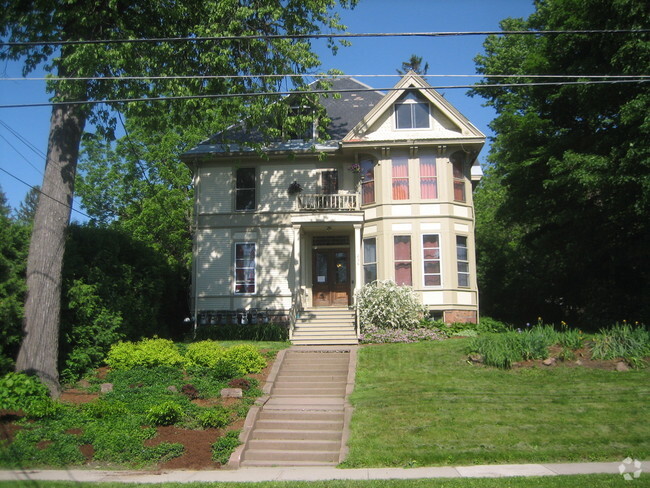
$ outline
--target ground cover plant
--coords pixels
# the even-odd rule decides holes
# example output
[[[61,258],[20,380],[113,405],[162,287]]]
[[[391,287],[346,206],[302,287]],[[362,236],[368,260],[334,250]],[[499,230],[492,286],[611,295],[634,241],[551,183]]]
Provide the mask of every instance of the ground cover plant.
[[[632,483],[625,481],[622,475],[603,474],[587,475],[534,477],[492,478],[452,478],[401,480],[334,480],[307,482],[293,481],[273,481],[249,483],[229,482],[218,483],[220,487],[227,488],[444,488],[585,488],[646,487],[650,485],[647,478],[643,475]],[[39,486],[43,488],[134,488],[142,486],[134,483],[103,483],[38,481]],[[212,488],[215,483],[196,482],[192,483],[164,483],[149,485],[155,488]],[[24,482],[3,482],[3,488],[24,488]]]
[[[640,369],[625,372],[569,366],[517,368],[506,370],[468,362],[466,353],[470,338],[443,341],[367,346],[360,349],[355,389],[350,399],[355,409],[351,425],[350,452],[344,467],[458,465],[477,464],[581,461],[616,461],[629,457],[646,460],[650,454],[650,424],[646,421],[650,413],[650,370]]]
[[[127,342],[115,344],[105,360],[110,366],[87,378],[73,390],[63,394],[61,403],[49,400],[46,389],[36,381],[24,375],[9,374],[0,380],[0,385],[7,394],[0,395],[0,415],[5,434],[0,442],[0,466],[8,468],[66,467],[86,465],[112,467],[144,467],[176,462],[173,467],[205,468],[210,466],[183,465],[175,461],[186,451],[195,448],[194,435],[210,441],[203,446],[203,456],[210,460],[212,444],[216,453],[214,460],[223,463],[238,443],[236,435],[250,407],[261,392],[258,386],[264,369],[282,346],[276,344],[263,356],[257,347],[247,343],[227,344],[205,341],[180,347],[171,341],[153,338],[133,343]],[[242,388],[243,399],[220,399],[220,390],[228,387]],[[106,391],[100,394],[102,386]]]

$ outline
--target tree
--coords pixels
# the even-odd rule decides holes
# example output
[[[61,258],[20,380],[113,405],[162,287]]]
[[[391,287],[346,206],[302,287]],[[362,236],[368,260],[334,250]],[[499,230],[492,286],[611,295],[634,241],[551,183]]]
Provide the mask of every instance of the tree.
[[[401,69],[396,70],[399,75],[404,75],[410,71],[414,71],[417,75],[427,75],[429,67],[428,63],[426,63],[422,66],[423,57],[412,54],[408,61],[402,62]]]
[[[537,11],[527,19],[505,19],[501,25],[503,30],[640,30],[630,33],[558,33],[540,36],[489,36],[484,43],[485,53],[475,58],[479,72],[485,75],[485,83],[498,85],[475,88],[474,93],[484,97],[498,114],[491,126],[496,134],[489,158],[505,191],[495,216],[501,226],[512,227],[521,235],[517,247],[518,269],[510,268],[506,283],[520,283],[522,299],[503,306],[521,310],[518,314],[570,319],[594,326],[626,318],[650,321],[650,307],[646,298],[650,290],[650,222],[647,217],[650,210],[650,90],[647,83],[618,83],[497,86],[503,84],[539,81],[534,75],[598,76],[631,75],[650,71],[650,33],[639,31],[650,27],[650,5],[634,0],[548,0],[536,2]],[[526,309],[526,297],[536,296],[536,310]]]
[[[14,219],[18,222],[29,225],[33,222],[40,194],[40,186],[37,185],[29,190],[24,199],[20,204],[19,208],[14,213]]]
[[[50,41],[154,39],[286,34],[291,35],[316,33],[323,27],[335,31],[343,27],[332,10],[338,3],[334,0],[289,0],[281,3],[270,0],[241,1],[189,0],[162,3],[156,0],[138,2],[82,0],[73,4],[38,0],[23,2],[1,0],[3,16],[0,22],[0,36],[7,40],[0,51],[0,59],[24,59],[24,74],[42,64],[61,79],[49,79],[48,89],[54,96],[42,192],[49,198],[41,198],[35,215],[27,267],[27,297],[25,306],[24,337],[17,361],[17,369],[37,374],[55,396],[59,393],[57,358],[61,286],[61,266],[70,214],[80,142],[87,122],[92,123],[100,133],[111,135],[115,127],[114,106],[79,102],[139,98],[154,98],[167,95],[191,95],[273,91],[282,85],[282,78],[235,78],[239,75],[305,73],[317,66],[319,59],[312,53],[309,39],[268,37],[239,39],[140,42],[74,43],[54,44]],[[200,120],[218,120],[225,126],[237,117],[264,113],[270,102],[262,96],[244,99],[234,98],[219,102],[195,99],[179,103],[156,102],[124,104],[119,108],[127,117],[136,115],[149,119],[151,128],[156,126],[156,114],[169,113],[190,125]],[[228,75],[233,78],[159,78],[171,75]],[[153,78],[123,79],[114,82],[98,79],[106,76],[149,76]],[[338,0],[342,7],[353,7],[357,0]]]

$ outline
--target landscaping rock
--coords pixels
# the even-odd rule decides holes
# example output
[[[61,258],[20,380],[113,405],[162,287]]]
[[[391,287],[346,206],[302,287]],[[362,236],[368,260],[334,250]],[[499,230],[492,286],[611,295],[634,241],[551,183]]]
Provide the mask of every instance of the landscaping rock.
[[[225,388],[221,390],[221,397],[226,398],[242,398],[243,396],[243,392],[241,388]]]
[[[178,393],[178,390],[176,386],[172,385],[168,387],[167,386],[167,390],[173,393]]]
[[[550,357],[552,358],[548,358],[542,361],[542,364],[546,366],[551,366],[555,365],[556,361],[556,358]]]
[[[477,363],[482,364],[484,361],[484,359],[482,355],[478,354],[474,353],[476,354],[471,354],[468,356],[468,360],[473,363]]]
[[[100,385],[100,390],[102,394],[112,392],[113,390],[113,384],[111,383],[104,383]]]
[[[625,362],[621,361],[618,361],[616,365],[616,370],[620,372],[624,372],[629,371],[630,368],[629,367]]]

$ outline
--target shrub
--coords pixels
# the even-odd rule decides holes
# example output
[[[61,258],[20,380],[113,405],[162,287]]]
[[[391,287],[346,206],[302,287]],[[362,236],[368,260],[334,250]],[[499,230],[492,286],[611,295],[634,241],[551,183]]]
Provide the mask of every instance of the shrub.
[[[212,459],[222,465],[227,464],[232,453],[241,443],[239,440],[239,431],[230,431],[224,436],[218,439],[212,446]]]
[[[206,428],[222,428],[229,424],[230,420],[230,414],[226,408],[222,407],[210,408],[199,413],[198,418],[201,427]]]
[[[473,338],[469,343],[468,348],[470,353],[477,353],[482,355],[484,364],[500,368],[507,369],[511,367],[513,362],[519,361],[523,359],[519,334],[515,332],[509,333],[490,333]]]
[[[178,404],[174,402],[168,401],[150,408],[147,413],[146,417],[146,421],[154,425],[166,426],[175,424],[181,420],[183,416],[183,408]]]
[[[153,338],[151,339],[144,339],[138,342],[119,342],[111,347],[106,362],[112,369],[130,369],[136,366],[142,366],[151,367],[164,365],[169,366],[182,366],[185,360],[174,343],[167,339]]]
[[[409,330],[395,329],[384,329],[375,327],[371,325],[366,327],[362,333],[360,339],[361,343],[370,343],[374,344],[389,343],[410,343],[423,341],[438,340],[446,338],[446,334],[439,330],[427,327],[421,327]]]
[[[121,401],[109,401],[102,399],[96,401],[84,404],[81,408],[87,415],[95,419],[116,417],[126,415],[129,413],[129,409],[125,403]]]
[[[205,340],[193,343],[188,346],[185,355],[186,360],[189,365],[203,366],[208,367],[214,367],[219,360],[223,358],[226,349],[218,344],[217,342],[210,340]]]
[[[518,335],[522,358],[526,360],[533,359],[543,359],[548,357],[548,348],[558,342],[558,334],[551,325],[539,325],[519,333],[510,333]]]
[[[250,324],[245,327],[238,325],[201,326],[196,329],[196,339],[203,340],[207,339],[218,340],[239,340],[262,341],[276,341],[280,342],[287,341],[289,337],[288,326],[281,324],[268,323],[270,324]]]
[[[410,287],[396,285],[393,281],[372,282],[361,288],[357,295],[357,304],[362,333],[369,327],[374,327],[378,329],[414,329],[419,327],[421,321],[427,310],[420,302]]]
[[[596,359],[612,359],[621,358],[635,366],[641,366],[644,362],[644,358],[650,356],[650,332],[645,326],[641,325],[633,327],[626,323],[622,324],[618,324],[608,329],[602,329],[594,337],[594,343],[592,347],[592,357]]]
[[[252,373],[259,373],[266,367],[267,362],[256,347],[248,344],[243,344],[228,348],[225,352],[224,359],[233,363],[238,367],[241,373],[240,375]]]
[[[49,393],[46,387],[37,377],[28,375],[21,373],[9,372],[0,379],[0,409],[15,410],[22,410],[27,414],[38,404],[42,405],[44,401],[49,401]]]

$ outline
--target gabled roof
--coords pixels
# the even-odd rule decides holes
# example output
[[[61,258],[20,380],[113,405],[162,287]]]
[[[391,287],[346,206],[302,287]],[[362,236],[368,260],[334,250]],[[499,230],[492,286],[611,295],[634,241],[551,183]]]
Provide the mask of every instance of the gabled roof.
[[[228,153],[255,152],[255,150],[250,144],[264,144],[264,150],[271,152],[329,151],[338,149],[340,142],[384,96],[384,94],[351,77],[340,77],[332,80],[330,91],[334,94],[320,95],[319,100],[331,120],[328,126],[324,142],[294,140],[288,141],[265,141],[261,131],[247,130],[244,123],[235,126],[204,141],[194,148],[181,155],[182,159],[196,155]],[[338,92],[340,96],[334,95]]]
[[[423,96],[449,120],[457,127],[462,135],[466,137],[485,138],[485,135],[422,78],[413,71],[409,71],[367,114],[344,138],[343,142],[350,142],[361,139],[386,111],[392,110],[393,105],[409,90],[417,90]]]

